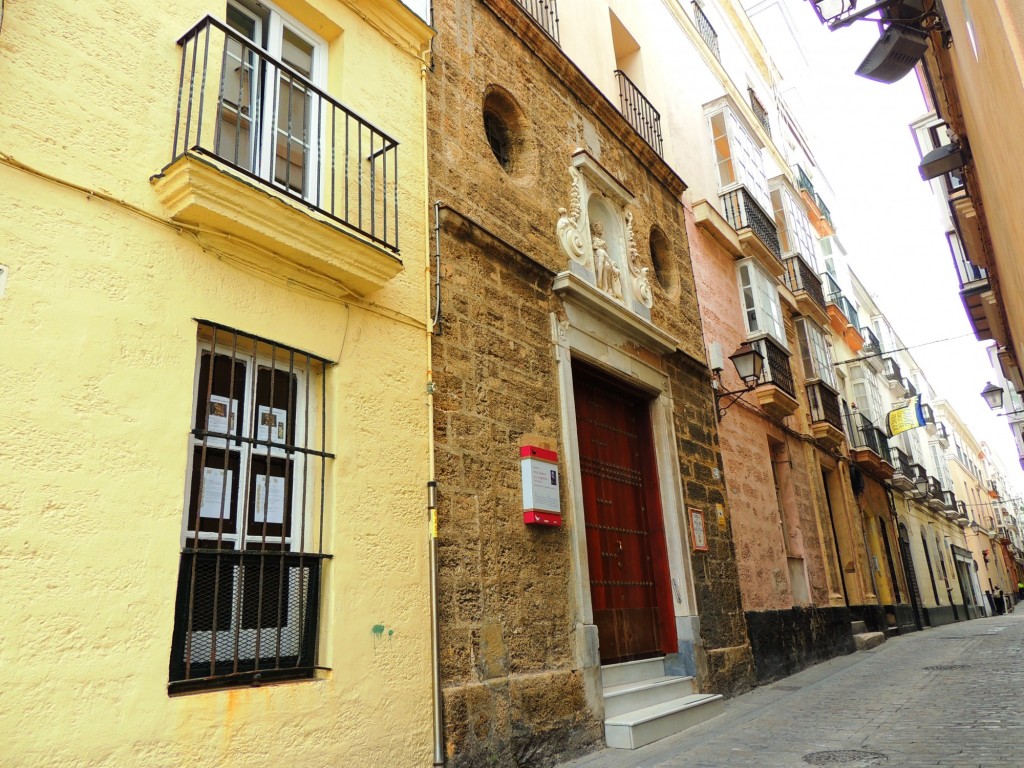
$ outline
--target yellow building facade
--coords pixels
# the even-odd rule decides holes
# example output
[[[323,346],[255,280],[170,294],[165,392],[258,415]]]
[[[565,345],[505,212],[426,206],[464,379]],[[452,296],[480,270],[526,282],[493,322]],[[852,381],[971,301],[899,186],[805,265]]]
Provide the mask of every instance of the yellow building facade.
[[[424,80],[431,30],[398,0],[313,0],[181,2],[159,7],[133,0],[103,11],[71,0],[8,0],[0,33],[0,241],[0,280],[2,469],[3,569],[8,598],[2,632],[3,761],[12,765],[314,765],[429,764],[431,751],[431,646],[426,485],[431,476]]]

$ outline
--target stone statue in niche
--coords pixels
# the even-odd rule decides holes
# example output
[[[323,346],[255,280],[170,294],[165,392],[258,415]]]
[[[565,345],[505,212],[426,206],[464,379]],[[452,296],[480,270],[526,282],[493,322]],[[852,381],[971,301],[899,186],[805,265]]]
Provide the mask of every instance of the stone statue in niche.
[[[628,259],[628,264],[636,294],[639,298],[641,304],[649,309],[653,306],[653,296],[649,276],[649,267],[640,267],[638,250],[636,244],[633,229],[633,216],[632,212],[626,212],[626,224]]]
[[[619,268],[609,254],[607,248],[607,242],[603,239],[604,231],[604,223],[596,220],[591,226],[591,239],[593,254],[596,284],[597,288],[612,296],[622,302],[621,280]]]
[[[564,250],[574,261],[587,268],[593,268],[579,230],[581,223],[581,198],[579,172],[574,168],[570,168],[570,173],[572,180],[569,209],[558,208],[559,218],[556,228],[557,235]]]

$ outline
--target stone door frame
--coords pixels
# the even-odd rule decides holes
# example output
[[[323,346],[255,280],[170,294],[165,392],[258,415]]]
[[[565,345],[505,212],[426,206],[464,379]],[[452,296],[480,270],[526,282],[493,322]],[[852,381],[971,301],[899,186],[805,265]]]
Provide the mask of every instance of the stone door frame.
[[[574,359],[601,370],[650,398],[650,415],[672,593],[679,653],[669,655],[665,662],[670,674],[696,675],[695,650],[700,641],[699,624],[688,541],[685,528],[685,506],[674,425],[674,408],[668,375],[650,362],[678,348],[675,341],[644,319],[614,305],[591,286],[570,273],[562,273],[555,278],[554,291],[562,297],[566,317],[550,316],[557,364],[566,487],[569,507],[564,511],[570,533],[572,594],[576,627],[576,661],[580,669],[597,671],[600,667],[597,628],[593,621],[574,392],[572,364]]]

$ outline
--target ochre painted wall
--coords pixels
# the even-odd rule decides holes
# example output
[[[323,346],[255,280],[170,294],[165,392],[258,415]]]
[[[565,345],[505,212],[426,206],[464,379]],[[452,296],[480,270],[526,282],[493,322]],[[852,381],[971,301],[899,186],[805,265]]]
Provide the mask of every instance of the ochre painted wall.
[[[328,55],[339,62],[336,96],[401,141],[402,272],[365,301],[341,300],[238,267],[230,252],[169,223],[148,179],[170,160],[180,55],[176,39],[207,12],[223,19],[223,4],[124,2],[103,10],[72,0],[8,1],[0,41],[0,261],[10,272],[0,304],[3,442],[0,451],[1,576],[6,590],[0,669],[4,716],[0,725],[0,762],[9,765],[197,766],[430,764],[430,651],[425,484],[429,478],[428,443],[423,91],[420,58],[376,30],[342,2],[318,2],[340,30]],[[167,688],[197,340],[195,318],[205,318],[336,360],[328,372],[328,449],[334,451],[326,497],[326,551],[332,555],[322,580],[320,664],[329,668],[314,680],[168,697]]]

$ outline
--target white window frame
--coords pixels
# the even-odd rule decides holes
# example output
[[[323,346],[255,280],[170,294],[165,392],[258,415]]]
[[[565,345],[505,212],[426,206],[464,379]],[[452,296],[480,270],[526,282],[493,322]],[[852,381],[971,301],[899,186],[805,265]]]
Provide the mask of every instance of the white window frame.
[[[720,195],[741,186],[748,190],[766,212],[772,210],[768,183],[762,160],[761,147],[746,128],[730,106],[726,105],[709,111],[706,117],[715,155],[717,177]],[[724,116],[725,135],[716,135],[713,119],[720,114]],[[718,142],[724,138],[729,152],[727,159],[718,155]],[[723,179],[721,167],[727,160],[731,168],[733,180]]]
[[[326,84],[327,62],[327,43],[291,16],[270,3],[261,1],[257,4],[266,11],[266,19],[240,0],[227,0],[226,7],[233,9],[254,21],[257,39],[252,44],[286,67],[283,56],[284,34],[286,30],[311,46],[311,64],[308,78],[312,85],[323,90]],[[281,107],[280,100],[285,97],[286,87],[275,82],[282,70],[268,67],[261,83],[251,82],[250,100],[258,95],[262,106],[258,115],[250,116],[254,129],[252,138],[259,150],[259,156],[251,158],[252,172],[264,181],[291,194],[298,194],[295,190],[276,180],[278,117]],[[318,190],[314,187],[319,177],[318,168],[320,158],[316,156],[316,148],[324,131],[323,100],[313,92],[306,95],[310,113],[307,120],[309,132],[304,143],[308,160],[304,164],[301,196],[308,201],[318,199]],[[264,98],[268,93],[277,95],[277,100]]]
[[[838,392],[831,351],[824,330],[809,318],[801,317],[796,320],[797,331],[801,354],[805,367],[805,375],[810,379],[818,379]]]
[[[762,269],[754,258],[748,258],[737,262],[737,279],[744,322],[748,337],[753,338],[769,335],[784,349],[788,350],[784,321],[776,281]]]

